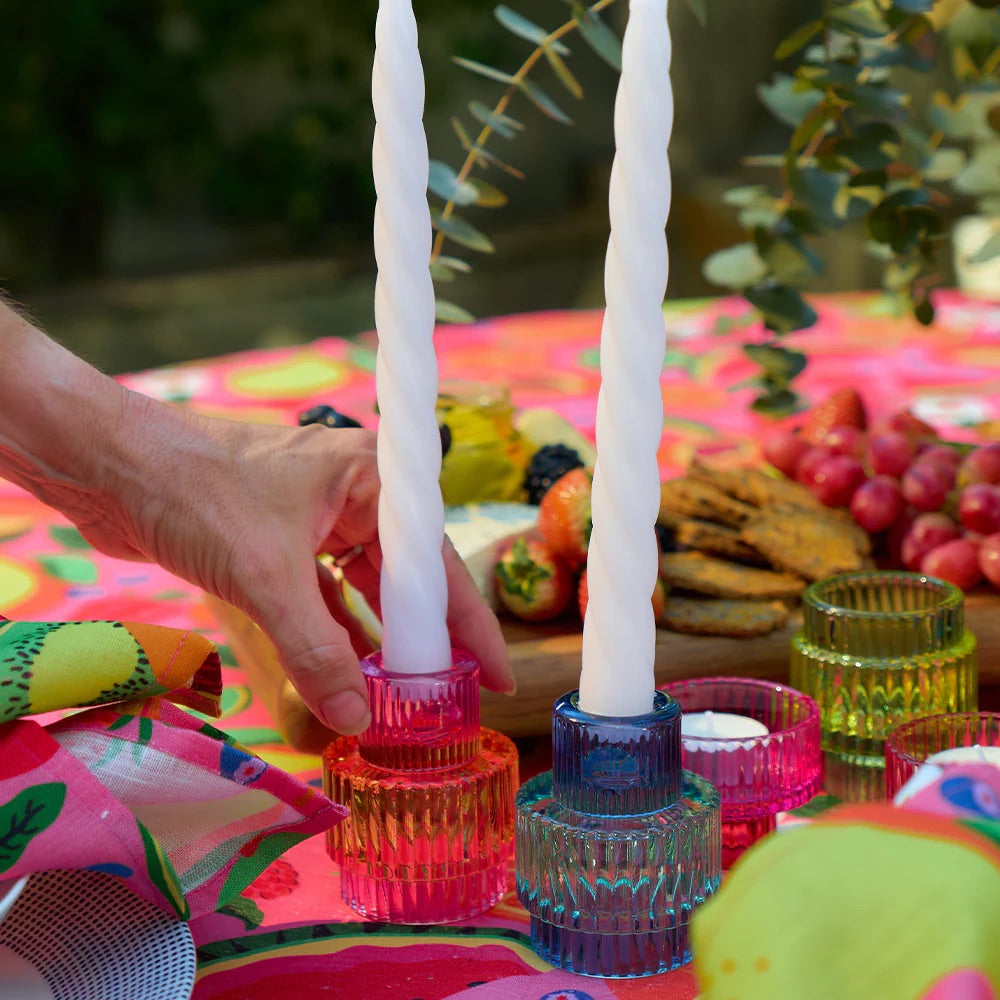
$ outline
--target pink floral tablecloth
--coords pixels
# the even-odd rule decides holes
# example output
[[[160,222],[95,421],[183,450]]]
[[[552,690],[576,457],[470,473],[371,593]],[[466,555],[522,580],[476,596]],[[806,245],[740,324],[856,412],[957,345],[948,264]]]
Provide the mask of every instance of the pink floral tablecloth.
[[[337,878],[320,837],[294,847],[270,866],[244,894],[264,915],[259,927],[252,927],[252,905],[201,918],[192,925],[199,951],[198,1000],[270,1000],[279,995],[382,1000],[438,1000],[458,996],[482,1000],[600,1000],[604,998],[695,997],[697,985],[687,969],[642,981],[595,981],[551,971],[529,948],[526,916],[511,895],[485,917],[466,925],[427,929],[359,923],[340,900]],[[198,629],[220,644],[223,663],[223,716],[218,725],[268,761],[309,781],[318,781],[319,761],[284,746],[227,650],[224,637],[196,589],[159,568],[109,559],[93,551],[71,525],[21,491],[0,480],[0,613],[23,620],[119,619]],[[820,318],[814,329],[788,339],[811,357],[798,389],[811,401],[845,385],[858,387],[874,417],[905,404],[958,439],[979,423],[1000,420],[1000,303],[972,302],[953,292],[938,295],[938,323],[930,330],[888,312],[881,297],[868,294],[814,299]],[[250,352],[126,376],[121,380],[135,389],[210,413],[243,420],[294,422],[299,410],[324,401],[374,427],[374,338],[368,334],[353,340],[327,338],[302,347]],[[664,472],[681,468],[694,451],[752,454],[771,423],[748,410],[752,390],[739,387],[754,371],[739,346],[763,335],[741,299],[671,303],[665,312],[670,340],[662,379],[665,414],[660,460]],[[472,379],[506,384],[516,407],[550,406],[592,434],[598,386],[598,341],[601,319],[598,312],[554,312],[490,319],[469,327],[441,328],[436,337],[441,379]],[[526,769],[536,767],[538,748],[527,748]]]

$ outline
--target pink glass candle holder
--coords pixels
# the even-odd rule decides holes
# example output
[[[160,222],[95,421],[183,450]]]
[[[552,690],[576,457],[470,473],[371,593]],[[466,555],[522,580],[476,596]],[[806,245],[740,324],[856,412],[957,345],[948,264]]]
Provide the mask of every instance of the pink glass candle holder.
[[[338,738],[324,752],[324,790],[330,798],[349,807],[350,815],[328,833],[328,851],[340,868],[343,901],[365,917],[398,923],[429,924],[462,920],[489,909],[505,892],[513,846],[513,801],[518,782],[516,749],[504,735],[480,727],[478,663],[469,655],[454,649],[452,669],[430,674],[393,674],[384,670],[379,652],[361,662],[368,687],[373,722],[359,738]]]
[[[662,688],[679,703],[684,714],[706,712],[730,714],[757,721],[767,728],[767,735],[739,738],[685,735],[681,736],[684,768],[704,777],[717,787],[721,801],[723,868],[729,868],[750,845],[775,828],[777,813],[804,804],[819,792],[822,785],[822,765],[820,713],[813,699],[789,687],[762,680],[732,677],[718,677],[676,681]]]
[[[981,754],[969,755],[970,761],[980,756],[988,762],[995,762],[1000,754],[1000,714],[985,712],[947,713],[922,717],[899,725],[890,732],[885,742],[885,777],[887,798],[891,800],[909,780],[921,765],[934,755],[955,748],[984,748]]]

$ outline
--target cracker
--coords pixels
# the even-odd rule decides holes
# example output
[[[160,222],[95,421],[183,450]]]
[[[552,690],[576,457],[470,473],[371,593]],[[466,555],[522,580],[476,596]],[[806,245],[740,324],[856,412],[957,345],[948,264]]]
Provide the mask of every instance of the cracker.
[[[758,564],[766,563],[761,554],[743,541],[738,530],[727,526],[696,519],[680,520],[675,530],[676,539],[681,544],[706,553],[744,562]]]
[[[677,514],[690,518],[695,518],[738,527],[754,513],[755,508],[731,497],[716,486],[684,477],[664,481],[661,485],[660,518],[664,519]]]
[[[687,474],[697,481],[716,486],[731,496],[753,506],[762,507],[772,504],[781,504],[812,509],[821,509],[822,505],[804,485],[786,478],[773,476],[758,468],[719,469],[695,460],[691,464]]]
[[[811,581],[846,572],[856,571],[863,567],[867,552],[859,551],[855,527],[842,520],[799,508],[767,508],[761,510],[741,527],[741,538],[763,554],[773,565]]]
[[[722,598],[754,599],[799,598],[806,584],[803,579],[789,573],[751,567],[704,555],[698,551],[664,553],[660,560],[660,576],[671,587]]]
[[[789,617],[789,609],[779,601],[745,601],[687,598],[669,595],[659,622],[664,627],[673,631],[698,636],[724,636],[740,638],[765,635],[783,626]]]

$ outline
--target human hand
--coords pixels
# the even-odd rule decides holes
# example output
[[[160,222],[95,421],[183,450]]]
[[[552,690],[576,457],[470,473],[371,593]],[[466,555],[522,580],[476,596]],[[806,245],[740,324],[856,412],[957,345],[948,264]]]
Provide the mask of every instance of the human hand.
[[[122,422],[126,460],[116,465],[116,480],[98,502],[73,515],[81,531],[97,548],[117,556],[150,559],[246,612],[262,629],[274,645],[284,669],[310,709],[331,729],[350,735],[364,730],[369,720],[365,686],[357,658],[371,651],[372,643],[344,603],[339,585],[315,555],[347,556],[342,573],[378,613],[381,557],[377,534],[378,483],[374,434],[366,430],[286,427],[240,423],[197,416],[130,393]],[[454,644],[480,659],[483,685],[495,691],[513,691],[513,679],[499,625],[450,542],[445,538],[444,557],[448,588],[448,626]]]

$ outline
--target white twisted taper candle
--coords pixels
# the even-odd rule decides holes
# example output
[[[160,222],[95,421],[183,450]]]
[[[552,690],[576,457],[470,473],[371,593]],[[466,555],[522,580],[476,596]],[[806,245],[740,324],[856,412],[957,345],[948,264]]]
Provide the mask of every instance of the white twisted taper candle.
[[[380,0],[376,23],[376,45],[372,89],[376,125],[373,148],[373,171],[377,197],[374,219],[374,243],[378,270],[374,299],[377,334],[376,391],[380,414],[376,454],[381,483],[378,520],[383,560],[380,589],[383,624],[382,650],[386,669],[395,672],[426,673],[451,667],[450,642],[446,625],[447,587],[443,561],[444,509],[439,483],[442,454],[435,410],[438,390],[438,374],[433,342],[435,297],[430,274],[431,224],[427,199],[428,149],[423,126],[424,80],[417,42],[417,28],[410,0]]]
[[[651,603],[658,571],[658,550],[654,530],[659,504],[658,447],[664,422],[660,380],[665,350],[665,331],[662,306],[668,275],[666,228],[671,189],[667,149],[673,118],[673,101],[669,73],[671,43],[666,17],[668,0],[631,0],[614,115],[616,150],[610,181],[610,233],[605,266],[606,307],[600,346],[601,385],[596,422],[597,455],[592,494],[593,529],[588,554],[589,601],[584,626],[580,705],[585,712],[608,716],[635,716],[652,711],[654,690],[655,623]]]

